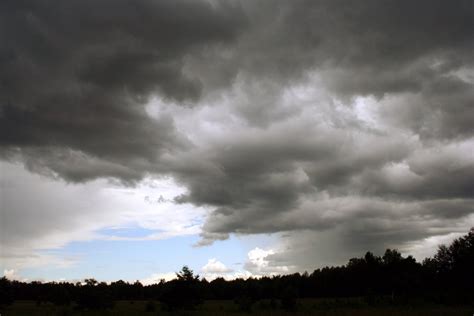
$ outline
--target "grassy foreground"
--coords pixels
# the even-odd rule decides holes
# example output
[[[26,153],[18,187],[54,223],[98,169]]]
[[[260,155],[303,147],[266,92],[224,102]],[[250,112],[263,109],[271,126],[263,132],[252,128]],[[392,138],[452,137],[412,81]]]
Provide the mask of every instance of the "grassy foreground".
[[[29,315],[33,316],[54,315],[72,316],[77,315],[180,315],[198,316],[205,315],[296,315],[359,316],[376,316],[380,315],[387,316],[393,315],[424,316],[432,315],[469,316],[474,315],[474,307],[470,306],[419,305],[415,306],[368,306],[356,300],[333,300],[311,299],[302,299],[298,301],[296,311],[284,311],[273,302],[267,301],[261,301],[254,304],[250,311],[243,311],[232,301],[206,301],[194,311],[164,311],[158,302],[134,301],[117,301],[112,309],[95,311],[79,310],[75,309],[74,305],[66,306],[58,306],[48,303],[38,304],[32,301],[18,301],[1,311],[1,316]]]

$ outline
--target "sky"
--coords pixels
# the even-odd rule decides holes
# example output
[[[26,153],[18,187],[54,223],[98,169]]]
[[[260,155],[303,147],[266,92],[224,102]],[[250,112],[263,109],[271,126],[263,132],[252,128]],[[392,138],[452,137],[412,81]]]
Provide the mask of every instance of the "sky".
[[[331,0],[47,0],[1,0],[0,13],[0,273],[14,280],[79,280],[90,277],[103,281],[124,280],[148,284],[172,277],[185,264],[207,280],[221,276],[228,279],[309,271],[328,265],[339,265],[370,250],[379,255],[391,247],[420,260],[435,253],[438,246],[466,233],[474,224],[474,10],[472,0],[375,0],[353,1]]]

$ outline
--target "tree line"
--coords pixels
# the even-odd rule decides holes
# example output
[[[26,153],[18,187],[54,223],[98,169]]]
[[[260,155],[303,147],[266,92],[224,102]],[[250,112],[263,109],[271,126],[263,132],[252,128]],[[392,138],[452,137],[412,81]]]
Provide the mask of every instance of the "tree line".
[[[381,257],[368,252],[362,257],[349,259],[348,264],[317,269],[311,273],[307,272],[267,277],[229,280],[218,278],[211,281],[201,278],[185,265],[175,279],[167,282],[163,280],[158,283],[145,286],[138,282],[130,283],[119,280],[109,284],[90,279],[75,283],[63,282],[24,282],[9,280],[4,277],[0,279],[0,308],[9,304],[16,300],[35,300],[38,304],[49,302],[59,305],[66,305],[74,303],[77,308],[92,309],[111,308],[116,300],[139,300],[158,301],[168,309],[192,309],[205,300],[234,300],[243,309],[249,308],[255,302],[259,300],[278,301],[281,308],[294,309],[298,298],[317,298],[328,297],[335,298],[360,297],[371,303],[381,302],[395,304],[402,304],[417,301],[449,304],[474,303],[474,227],[467,234],[455,240],[449,246],[441,245],[434,256],[418,262],[411,256],[404,257],[398,250],[387,249]]]

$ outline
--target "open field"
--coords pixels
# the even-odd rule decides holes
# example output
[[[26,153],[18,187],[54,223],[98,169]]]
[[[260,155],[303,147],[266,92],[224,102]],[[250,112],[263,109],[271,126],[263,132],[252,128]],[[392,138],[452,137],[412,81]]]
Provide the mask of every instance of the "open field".
[[[362,304],[355,300],[326,300],[304,299],[298,301],[297,309],[293,311],[285,311],[269,301],[262,301],[255,303],[250,311],[242,311],[233,301],[206,301],[194,311],[176,311],[172,312],[163,310],[158,302],[151,303],[144,301],[117,301],[112,309],[95,311],[79,310],[75,309],[74,305],[68,306],[56,306],[49,303],[38,304],[32,301],[18,301],[1,312],[2,316],[30,315],[32,316],[61,315],[65,316],[86,315],[188,315],[271,315],[289,315],[354,316],[376,316],[380,315],[387,316],[393,315],[424,316],[432,315],[471,316],[474,312],[474,306],[445,306],[441,305],[397,306],[369,306]]]

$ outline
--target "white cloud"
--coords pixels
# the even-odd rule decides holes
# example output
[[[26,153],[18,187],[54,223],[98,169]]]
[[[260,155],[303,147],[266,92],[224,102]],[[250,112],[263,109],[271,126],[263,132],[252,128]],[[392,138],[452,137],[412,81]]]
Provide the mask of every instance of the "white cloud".
[[[61,248],[72,241],[110,240],[158,240],[178,236],[198,234],[206,209],[188,204],[174,204],[171,200],[176,196],[183,193],[184,189],[168,178],[155,179],[147,178],[134,187],[125,187],[106,180],[100,180],[79,184],[66,183],[28,172],[21,165],[4,162],[0,162],[1,177],[0,188],[2,210],[0,224],[1,240],[0,269],[21,269],[40,266],[51,266],[62,267],[73,264],[81,258],[63,258],[57,255],[44,254],[44,250]],[[113,236],[114,229],[141,228],[151,231],[146,236],[136,237]],[[163,197],[164,203],[149,203],[149,201]],[[104,229],[108,229],[107,234],[100,232]]]
[[[158,283],[162,280],[169,281],[177,278],[176,275],[176,273],[172,272],[167,272],[165,273],[155,273],[147,277],[140,280],[138,281],[144,285],[149,285],[153,284]]]
[[[205,273],[225,273],[232,272],[232,269],[231,269],[227,267],[221,262],[214,258],[212,258],[208,260],[207,264],[202,267],[202,272]]]
[[[211,281],[217,278],[223,278],[229,280],[240,278],[244,278],[245,279],[253,275],[249,272],[244,270],[242,271],[236,271],[232,269],[227,267],[226,265],[215,258],[211,258],[201,269],[202,273],[202,277],[209,281]]]
[[[254,276],[258,277],[260,276],[269,275],[286,274],[290,272],[290,267],[283,265],[278,265],[271,261],[271,256],[277,254],[276,250],[271,249],[265,250],[257,247],[248,252],[248,260],[245,264],[245,269],[250,272]]]
[[[261,249],[257,247],[255,249],[251,250],[248,254],[248,256],[249,262],[259,268],[264,268],[268,266],[268,262],[265,258],[276,253],[272,249],[266,250]]]
[[[207,263],[202,268],[202,277],[210,281],[220,277],[227,280],[231,280],[239,278],[246,279],[251,277],[255,278],[259,278],[263,276],[286,274],[291,272],[291,267],[283,265],[279,265],[272,261],[271,256],[280,253],[272,249],[265,250],[257,247],[248,252],[247,256],[247,260],[244,265],[244,269],[240,270],[235,270],[228,268],[225,264],[214,258],[209,259]]]
[[[4,269],[3,274],[3,276],[10,280],[22,281],[25,282],[29,280],[25,278],[24,278],[19,274],[17,270],[13,269]]]

